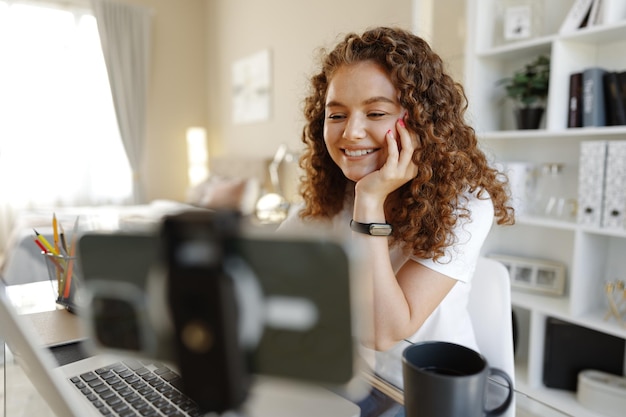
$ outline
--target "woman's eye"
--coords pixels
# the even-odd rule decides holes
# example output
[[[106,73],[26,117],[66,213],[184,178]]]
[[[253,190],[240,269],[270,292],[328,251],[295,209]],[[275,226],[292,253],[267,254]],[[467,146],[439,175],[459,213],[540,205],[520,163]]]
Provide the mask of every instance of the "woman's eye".
[[[345,116],[341,114],[332,114],[328,116],[328,119],[333,120],[340,120],[344,118],[345,118]]]
[[[367,115],[372,118],[377,118],[385,116],[385,113],[379,112],[371,112]]]

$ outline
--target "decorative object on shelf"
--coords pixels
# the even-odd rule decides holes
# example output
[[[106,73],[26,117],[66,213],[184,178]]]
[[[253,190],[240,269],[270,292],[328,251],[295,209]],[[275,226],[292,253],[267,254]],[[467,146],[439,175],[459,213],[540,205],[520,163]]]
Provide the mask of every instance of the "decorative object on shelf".
[[[565,164],[553,162],[539,164],[536,169],[536,179],[530,200],[530,212],[534,215],[553,219],[573,222],[577,220],[578,203],[576,196],[576,191],[568,192],[567,179],[563,173]]]
[[[497,82],[505,87],[507,97],[514,101],[516,118],[519,129],[538,129],[545,109],[548,94],[550,71],[550,58],[546,55],[540,55],[521,69],[514,72],[513,76],[501,79]]]
[[[605,292],[608,302],[608,310],[604,318],[605,322],[612,317],[614,317],[620,325],[626,327],[626,309],[621,306],[626,307],[626,283],[622,280],[617,280],[615,281],[607,282],[605,285]]]
[[[490,254],[486,257],[499,261],[507,267],[511,280],[511,287],[514,289],[523,290],[548,295],[554,295],[558,296],[563,295],[565,287],[565,265],[559,262],[541,259],[495,254]]]
[[[626,377],[591,369],[587,369],[578,373],[577,395],[577,400],[588,409],[607,417],[623,417],[623,413],[626,408]]]
[[[542,2],[537,0],[499,0],[497,3],[497,12],[496,31],[494,39],[496,45],[503,43],[515,42],[530,39],[540,35],[540,29],[542,25]]]
[[[597,26],[613,22],[619,20],[623,17],[625,5],[623,1],[597,0],[575,0],[567,15],[563,21],[559,30],[559,34],[567,34],[583,28],[588,28],[593,26]]]
[[[589,18],[591,13],[591,9],[594,8],[594,17],[598,15],[598,14],[599,0],[575,0],[563,22],[558,32],[562,34],[578,30],[578,29],[589,26]],[[595,7],[594,7],[594,3],[598,3]]]
[[[509,161],[507,162],[502,162],[502,171],[506,174],[508,178],[511,197],[511,203],[515,211],[516,215],[523,215],[533,211],[529,203],[535,194],[536,182],[535,166],[533,163],[520,161]]]

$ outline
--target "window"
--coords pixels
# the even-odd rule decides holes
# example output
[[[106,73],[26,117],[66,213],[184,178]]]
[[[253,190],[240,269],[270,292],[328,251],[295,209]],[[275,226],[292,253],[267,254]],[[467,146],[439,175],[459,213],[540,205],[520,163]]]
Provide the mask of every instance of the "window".
[[[131,171],[123,147],[116,121],[107,74],[95,19],[89,12],[38,4],[14,3],[0,0],[0,240],[2,236],[2,224],[10,224],[6,217],[16,210],[26,207],[32,208],[74,205],[116,204],[130,202],[132,193]]]

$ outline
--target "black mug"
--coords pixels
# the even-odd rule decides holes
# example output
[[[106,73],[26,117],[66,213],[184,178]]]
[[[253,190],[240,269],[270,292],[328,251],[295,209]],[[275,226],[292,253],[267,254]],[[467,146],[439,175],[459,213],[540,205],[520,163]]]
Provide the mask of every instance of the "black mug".
[[[407,417],[471,417],[498,416],[504,413],[511,405],[514,393],[512,380],[507,373],[497,368],[489,367],[487,360],[479,353],[469,348],[453,343],[437,341],[415,343],[403,350],[404,403]],[[486,396],[488,376],[497,376],[505,380],[507,393],[503,402],[492,409],[487,409]]]

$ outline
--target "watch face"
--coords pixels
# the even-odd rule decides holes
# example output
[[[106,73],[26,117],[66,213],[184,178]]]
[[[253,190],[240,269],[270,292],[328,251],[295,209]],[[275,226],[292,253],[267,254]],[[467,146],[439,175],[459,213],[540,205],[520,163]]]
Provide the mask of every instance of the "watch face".
[[[392,230],[391,226],[387,224],[371,224],[369,230],[370,234],[374,236],[387,236],[391,234]]]

